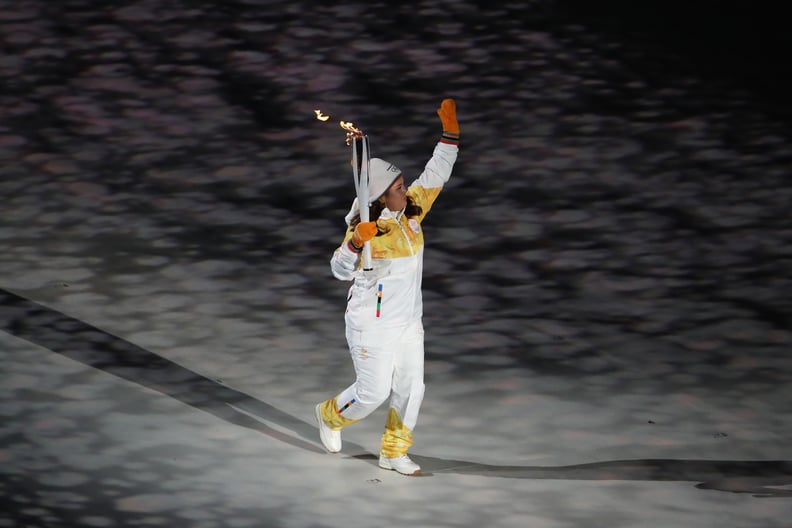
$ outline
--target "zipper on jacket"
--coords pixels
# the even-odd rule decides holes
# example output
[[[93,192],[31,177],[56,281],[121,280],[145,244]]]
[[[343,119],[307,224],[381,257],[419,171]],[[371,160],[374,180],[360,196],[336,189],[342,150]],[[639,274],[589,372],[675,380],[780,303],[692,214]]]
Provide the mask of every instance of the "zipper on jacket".
[[[400,219],[401,218],[397,219],[397,223],[399,226],[401,232],[407,243],[411,256],[415,256],[415,252],[412,246],[411,240],[410,239],[404,227],[401,223]]]

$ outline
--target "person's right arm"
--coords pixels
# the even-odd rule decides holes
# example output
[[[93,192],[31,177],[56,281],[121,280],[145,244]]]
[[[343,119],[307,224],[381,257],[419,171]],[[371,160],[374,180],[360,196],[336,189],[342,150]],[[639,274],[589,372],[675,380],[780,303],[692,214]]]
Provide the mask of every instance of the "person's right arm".
[[[377,227],[376,222],[364,222],[358,224],[354,230],[349,229],[341,246],[334,253],[330,262],[332,274],[339,280],[352,280],[354,277],[354,272],[360,267],[360,254],[365,243],[375,236],[377,232]]]

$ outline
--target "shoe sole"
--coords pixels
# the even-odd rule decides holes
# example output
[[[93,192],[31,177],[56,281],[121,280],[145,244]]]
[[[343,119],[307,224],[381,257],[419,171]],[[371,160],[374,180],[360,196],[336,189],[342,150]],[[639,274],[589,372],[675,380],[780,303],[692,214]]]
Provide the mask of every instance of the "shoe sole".
[[[388,463],[380,460],[378,464],[380,468],[388,470],[396,471],[398,473],[402,475],[409,476],[421,476],[421,468],[412,473],[403,473],[397,470]]]
[[[334,450],[330,449],[325,443],[322,437],[322,427],[324,424],[322,419],[321,414],[320,406],[315,406],[315,415],[317,423],[319,430],[320,440],[324,448],[330,453],[338,453],[342,449]]]

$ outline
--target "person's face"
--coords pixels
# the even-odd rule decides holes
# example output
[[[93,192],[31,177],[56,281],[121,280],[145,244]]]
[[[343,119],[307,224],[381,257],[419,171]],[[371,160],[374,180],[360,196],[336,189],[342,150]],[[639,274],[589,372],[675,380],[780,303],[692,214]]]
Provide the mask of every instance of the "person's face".
[[[385,204],[388,209],[392,211],[401,211],[406,207],[407,201],[406,196],[407,190],[404,181],[403,176],[399,175],[394,182],[386,192],[384,196],[385,198]]]

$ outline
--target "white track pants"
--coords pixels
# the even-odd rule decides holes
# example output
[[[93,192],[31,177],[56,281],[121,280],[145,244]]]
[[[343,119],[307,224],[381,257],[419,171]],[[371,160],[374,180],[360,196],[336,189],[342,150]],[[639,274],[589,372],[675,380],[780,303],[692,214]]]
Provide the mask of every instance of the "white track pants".
[[[410,434],[416,425],[420,406],[424,395],[424,333],[422,324],[420,320],[403,327],[376,332],[347,329],[346,336],[356,375],[356,381],[336,397],[337,410],[345,420],[357,421],[369,415],[390,397],[390,410],[386,431],[394,426],[393,420],[397,418],[400,423],[394,427],[406,427]]]

